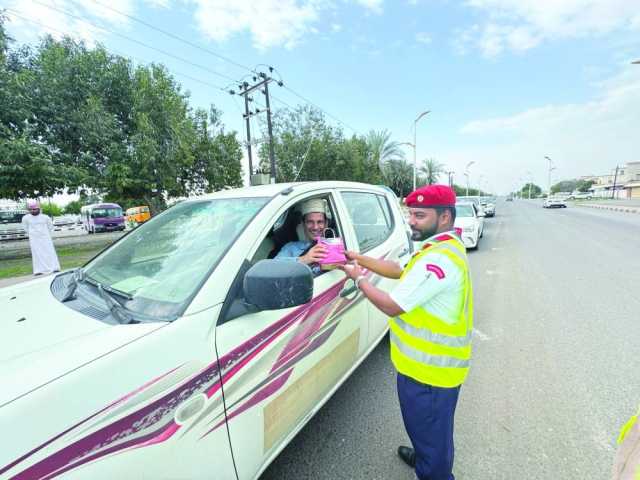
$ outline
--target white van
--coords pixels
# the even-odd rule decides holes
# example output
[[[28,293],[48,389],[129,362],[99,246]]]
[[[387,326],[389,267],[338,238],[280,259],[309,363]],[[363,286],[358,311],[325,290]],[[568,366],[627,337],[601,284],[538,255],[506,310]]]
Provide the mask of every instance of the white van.
[[[283,243],[299,238],[299,204],[311,198],[324,198],[330,211],[329,224],[349,249],[406,263],[411,253],[410,233],[394,195],[387,188],[348,182],[314,182],[294,184],[279,184],[224,191],[180,203],[136,228],[80,269],[0,290],[0,433],[0,479],[68,478],[105,479],[256,479],[268,465],[376,345],[387,331],[387,319],[363,297],[341,270],[328,271],[313,279],[310,269],[302,263],[272,260]],[[389,291],[394,282],[369,273],[374,283]]]

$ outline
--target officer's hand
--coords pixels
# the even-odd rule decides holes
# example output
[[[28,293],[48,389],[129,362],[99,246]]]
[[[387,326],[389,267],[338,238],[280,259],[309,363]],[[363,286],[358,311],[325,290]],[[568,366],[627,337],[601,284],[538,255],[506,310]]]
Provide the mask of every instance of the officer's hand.
[[[345,255],[348,260],[354,261],[358,260],[359,253],[358,253],[354,251],[345,251]]]
[[[363,274],[362,269],[356,261],[352,261],[354,262],[348,264],[336,266],[341,270],[350,278],[354,280]]]
[[[313,263],[317,263],[326,257],[328,251],[326,247],[321,244],[317,244],[310,249],[305,255],[299,257],[299,261],[308,265]]]

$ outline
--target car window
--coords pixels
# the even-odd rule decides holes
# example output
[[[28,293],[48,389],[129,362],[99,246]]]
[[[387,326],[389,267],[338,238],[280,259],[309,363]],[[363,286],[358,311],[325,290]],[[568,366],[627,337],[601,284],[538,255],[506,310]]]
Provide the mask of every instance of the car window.
[[[356,235],[361,253],[369,250],[383,243],[391,234],[393,230],[393,219],[387,199],[381,195],[364,192],[343,192],[342,195],[351,219]]]
[[[456,216],[459,217],[463,218],[468,217],[474,217],[474,209],[473,204],[465,204],[463,205],[456,205]]]

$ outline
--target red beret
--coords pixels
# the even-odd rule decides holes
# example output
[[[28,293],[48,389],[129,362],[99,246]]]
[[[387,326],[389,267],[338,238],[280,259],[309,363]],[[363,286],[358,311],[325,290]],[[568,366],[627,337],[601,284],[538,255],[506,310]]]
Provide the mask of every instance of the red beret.
[[[426,185],[415,190],[406,197],[405,202],[408,207],[419,207],[426,208],[450,206],[454,207],[456,203],[456,195],[453,189],[445,185]]]

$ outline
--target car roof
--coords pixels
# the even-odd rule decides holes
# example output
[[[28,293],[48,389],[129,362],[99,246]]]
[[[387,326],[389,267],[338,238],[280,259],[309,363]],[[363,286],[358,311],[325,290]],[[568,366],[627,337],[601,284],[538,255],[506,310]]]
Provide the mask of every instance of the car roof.
[[[334,189],[338,188],[345,189],[365,189],[379,192],[383,194],[393,190],[383,186],[355,182],[335,181],[313,181],[311,182],[282,183],[227,189],[199,196],[191,197],[184,201],[198,201],[211,199],[236,198],[273,197],[284,192],[293,193],[303,193],[315,190],[324,189]]]

